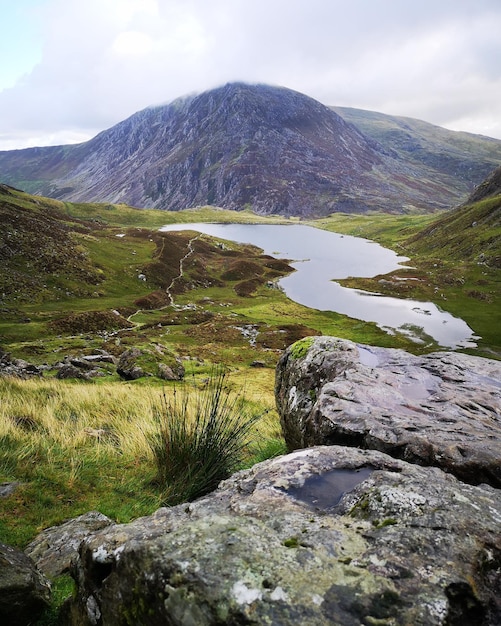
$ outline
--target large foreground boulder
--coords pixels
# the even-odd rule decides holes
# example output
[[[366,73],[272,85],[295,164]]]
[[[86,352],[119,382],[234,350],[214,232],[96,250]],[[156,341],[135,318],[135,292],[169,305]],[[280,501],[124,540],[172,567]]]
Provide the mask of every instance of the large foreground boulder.
[[[36,567],[32,560],[21,551],[13,547],[0,543],[0,624],[11,626],[27,626],[35,623],[43,610],[48,606],[50,597],[50,584]]]
[[[407,625],[492,626],[501,623],[501,493],[489,485],[471,486],[436,468],[425,468],[398,460],[379,452],[330,445],[304,450],[259,464],[226,480],[216,492],[193,503],[160,509],[154,514],[125,525],[113,525],[83,540],[74,572],[79,590],[68,611],[68,623],[77,626],[114,626],[128,624],[186,626],[232,625],[313,626]]]
[[[277,365],[276,398],[283,431],[289,450],[312,446],[337,444],[377,450],[414,463],[439,467],[472,484],[487,483],[501,488],[501,362],[463,354],[442,352],[417,357],[402,350],[357,345],[352,342],[331,337],[318,337],[300,340],[285,351]]]

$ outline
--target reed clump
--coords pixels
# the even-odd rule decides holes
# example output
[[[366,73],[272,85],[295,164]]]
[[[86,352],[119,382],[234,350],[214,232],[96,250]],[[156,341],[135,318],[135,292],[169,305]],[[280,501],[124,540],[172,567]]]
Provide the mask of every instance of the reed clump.
[[[185,385],[169,397],[165,396],[154,408],[157,429],[149,440],[157,471],[156,481],[164,490],[164,503],[170,505],[191,501],[214,490],[220,481],[227,478],[244,464],[251,443],[258,439],[256,425],[263,415],[254,407],[246,403],[242,395],[233,391],[223,370],[217,370],[210,376],[202,387],[195,388]]]

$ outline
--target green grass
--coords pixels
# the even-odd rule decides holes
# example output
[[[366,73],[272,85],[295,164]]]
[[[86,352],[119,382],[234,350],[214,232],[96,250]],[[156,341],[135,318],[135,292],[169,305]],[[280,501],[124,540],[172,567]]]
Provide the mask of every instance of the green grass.
[[[101,224],[123,228],[136,226],[142,228],[156,229],[168,224],[179,223],[214,222],[219,223],[268,223],[289,222],[282,216],[260,216],[249,210],[233,211],[207,206],[187,209],[180,211],[164,211],[134,208],[123,204],[74,203],[65,202],[63,207],[67,215],[71,220],[77,219],[82,220],[94,220]]]
[[[51,581],[51,604],[44,612],[38,621],[36,622],[37,626],[61,626],[60,611],[65,601],[72,595],[76,588],[75,582],[74,581],[69,574],[64,574]]]
[[[216,461],[228,472],[241,464],[252,465],[254,456],[261,461],[268,440],[281,440],[278,418],[270,402],[273,392],[273,381],[268,371],[256,370],[254,380],[232,374],[219,380],[220,388],[205,385],[214,369],[207,365],[190,377],[190,383],[171,385],[103,382],[96,384],[50,380],[19,380],[0,378],[0,482],[18,482],[18,486],[12,494],[0,500],[0,541],[23,548],[43,529],[91,510],[98,510],[118,522],[126,522],[154,511],[164,500],[170,477],[169,470],[165,470],[160,484],[158,480],[159,469],[150,441],[157,440],[165,417],[173,428],[191,426],[183,420],[191,414],[191,408],[198,408],[198,424],[207,426],[202,437],[193,440],[217,455]],[[238,390],[255,382],[244,396]],[[170,407],[175,409],[168,417],[163,410]],[[224,449],[232,454],[223,463]],[[222,476],[212,477],[211,487]]]

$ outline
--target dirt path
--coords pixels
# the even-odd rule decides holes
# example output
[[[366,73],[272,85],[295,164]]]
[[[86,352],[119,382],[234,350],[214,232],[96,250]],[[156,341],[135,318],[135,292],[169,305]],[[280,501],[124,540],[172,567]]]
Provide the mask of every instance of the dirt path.
[[[198,235],[190,239],[188,243],[188,249],[185,255],[180,259],[179,266],[179,274],[172,279],[170,284],[165,290],[166,293],[169,299],[169,304],[162,307],[158,310],[162,310],[170,306],[174,306],[174,299],[172,295],[171,291],[176,281],[182,278],[184,272],[183,267],[184,263],[194,252],[193,243],[203,235],[200,232]],[[132,318],[142,312],[142,309],[139,309],[133,313],[129,316],[127,318],[128,321],[134,323]]]
[[[169,286],[165,290],[171,304],[166,306],[174,306],[174,299],[172,295],[171,290],[174,286],[175,282],[183,277],[183,267],[184,263],[194,252],[193,243],[203,235],[200,233],[196,236],[189,240],[188,245],[188,250],[186,254],[181,259],[179,265],[179,274],[173,278]],[[165,306],[161,308],[166,308]]]

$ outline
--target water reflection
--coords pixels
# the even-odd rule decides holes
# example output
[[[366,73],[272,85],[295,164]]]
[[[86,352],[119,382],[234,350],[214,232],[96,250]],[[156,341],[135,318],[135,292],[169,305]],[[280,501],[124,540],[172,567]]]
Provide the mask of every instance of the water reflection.
[[[433,340],[443,347],[453,348],[475,346],[473,332],[464,321],[441,310],[433,303],[388,297],[344,287],[333,281],[350,277],[371,277],[397,270],[407,259],[369,240],[330,232],[303,225],[205,224],[204,223],[167,225],[160,230],[193,230],[227,240],[253,244],[263,249],[264,253],[295,261],[291,264],[297,271],[279,281],[279,285],[290,299],[311,308],[332,311],[368,322],[374,322],[388,333],[403,333],[417,343]]]

